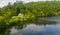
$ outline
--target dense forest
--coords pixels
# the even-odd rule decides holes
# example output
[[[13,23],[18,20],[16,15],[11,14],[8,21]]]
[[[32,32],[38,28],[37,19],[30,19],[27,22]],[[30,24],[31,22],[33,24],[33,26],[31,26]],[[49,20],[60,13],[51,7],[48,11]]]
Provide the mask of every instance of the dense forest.
[[[51,1],[39,2],[33,2],[25,3],[19,1],[15,2],[14,4],[11,4],[9,1],[8,5],[1,8],[0,9],[0,31],[1,29],[0,33],[4,27],[4,31],[7,27],[10,27],[10,25],[14,25],[15,23],[19,23],[20,21],[24,21],[37,18],[40,17],[49,17],[56,16],[60,16],[60,2],[58,1]],[[20,13],[24,14],[24,17],[22,18],[18,17],[18,14]],[[12,18],[13,17],[15,18]]]

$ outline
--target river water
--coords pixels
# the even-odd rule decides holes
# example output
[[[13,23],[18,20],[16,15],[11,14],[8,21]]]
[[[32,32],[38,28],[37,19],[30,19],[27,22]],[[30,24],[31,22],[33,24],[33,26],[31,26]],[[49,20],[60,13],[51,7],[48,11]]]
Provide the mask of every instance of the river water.
[[[60,35],[60,17],[47,17],[43,18],[39,18],[39,20],[44,20],[45,22],[42,23],[46,23],[46,22],[46,20],[48,24],[43,24],[39,24],[39,21],[38,24],[35,20],[35,22],[31,22],[31,24],[29,21],[29,24],[22,25],[20,26],[21,25],[14,27],[12,27],[11,30],[10,35]],[[51,24],[48,23],[53,23]],[[49,21],[51,22],[48,22]],[[26,23],[27,23],[27,22],[26,21]],[[40,21],[40,23],[41,23],[41,22]],[[57,23],[54,23],[55,22]]]

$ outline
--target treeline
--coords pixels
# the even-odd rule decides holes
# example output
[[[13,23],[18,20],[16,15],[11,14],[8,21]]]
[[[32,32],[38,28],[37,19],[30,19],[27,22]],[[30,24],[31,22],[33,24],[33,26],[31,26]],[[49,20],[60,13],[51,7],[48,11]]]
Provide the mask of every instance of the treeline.
[[[37,16],[44,16],[42,17],[47,16],[56,16],[60,15],[60,2],[56,1],[55,2],[53,1],[50,2],[48,1],[44,2],[34,2],[28,3],[27,2],[26,7],[30,8],[29,7],[32,9],[29,9],[31,12]]]
[[[56,1],[52,1],[40,2],[30,2],[25,4],[22,2],[18,1],[13,4],[9,3],[8,5],[3,7],[4,8],[0,8],[0,16],[11,17],[12,16],[16,16],[20,13],[32,15],[39,17],[38,16],[42,17],[47,16],[56,16],[60,15],[60,2]]]

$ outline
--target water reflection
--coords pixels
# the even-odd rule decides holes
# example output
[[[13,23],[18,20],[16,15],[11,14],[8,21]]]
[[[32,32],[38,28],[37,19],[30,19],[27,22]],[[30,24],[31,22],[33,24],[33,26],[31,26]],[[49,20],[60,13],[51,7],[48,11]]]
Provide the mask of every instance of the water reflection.
[[[23,35],[60,35],[60,28],[56,27],[52,25],[48,26],[39,26],[33,25],[29,25],[29,28],[28,26],[24,29],[21,30],[22,34]]]
[[[48,33],[50,33],[50,35],[53,35],[52,32],[55,34],[56,33],[56,31],[60,33],[59,28],[58,27],[56,27],[56,23],[55,22],[45,21],[44,20],[35,20],[31,22],[29,21],[23,24],[23,23],[22,24],[23,26],[22,26],[23,28],[18,30],[17,28],[20,28],[20,25],[17,28],[15,28],[15,30],[16,32],[15,33],[12,32],[12,33],[10,33],[10,35],[49,35]],[[54,32],[53,29],[55,29]],[[51,30],[49,31],[49,29]],[[50,31],[51,31],[51,34]],[[13,30],[11,29],[11,30]],[[55,30],[57,30],[55,31]],[[55,28],[56,28],[56,29]],[[16,30],[17,30],[17,31]]]
[[[57,26],[56,22],[47,21],[43,20],[28,20],[30,21],[26,21],[18,23],[12,27],[12,28],[7,30],[5,33],[1,34],[2,35],[59,35],[60,34],[60,30],[59,26]]]
[[[10,35],[10,31],[11,33],[10,29],[9,29],[1,33],[0,34],[1,35]]]
[[[16,34],[21,35],[60,35],[60,28],[54,25],[45,25],[47,26],[42,25],[30,24],[31,25],[27,25],[27,27],[20,30],[17,30],[19,31],[13,34],[10,35],[18,35]]]
[[[60,23],[60,17],[58,16],[56,17],[48,17],[38,18],[39,20],[43,20],[54,21],[58,23]]]

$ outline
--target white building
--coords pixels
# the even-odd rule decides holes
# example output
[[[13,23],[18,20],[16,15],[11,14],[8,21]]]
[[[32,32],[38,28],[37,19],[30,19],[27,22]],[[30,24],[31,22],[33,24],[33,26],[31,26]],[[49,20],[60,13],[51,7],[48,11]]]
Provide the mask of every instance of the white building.
[[[19,12],[18,17],[23,18],[24,16],[21,12],[20,14]]]

